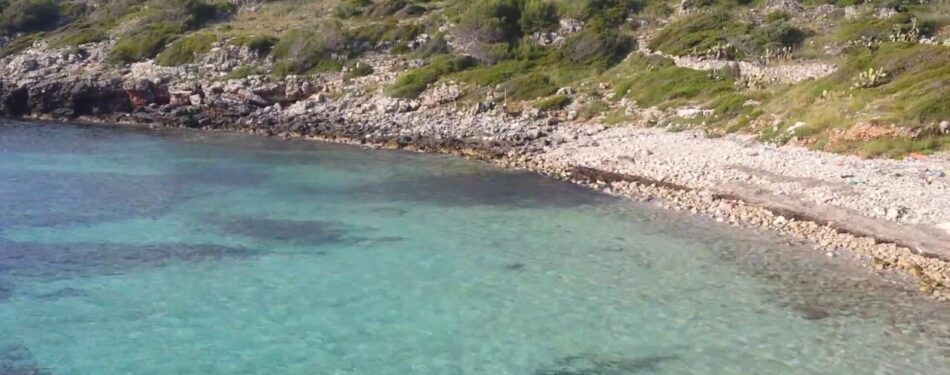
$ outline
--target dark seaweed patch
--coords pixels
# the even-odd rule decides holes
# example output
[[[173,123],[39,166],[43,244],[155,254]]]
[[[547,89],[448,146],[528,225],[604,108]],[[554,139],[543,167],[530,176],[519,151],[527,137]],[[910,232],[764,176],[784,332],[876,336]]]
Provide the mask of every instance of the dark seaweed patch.
[[[661,364],[679,358],[675,355],[661,355],[625,358],[614,359],[602,358],[591,355],[578,355],[561,358],[550,365],[535,371],[534,375],[624,375],[646,373],[653,373],[658,372]]]
[[[504,265],[504,268],[508,270],[515,271],[521,271],[525,269],[526,265],[524,263],[516,262],[512,262],[514,263],[509,263]]]
[[[236,187],[257,186],[266,180],[269,177],[265,174],[246,167],[232,166],[209,161],[201,163],[187,163],[177,166],[178,170],[172,176],[176,182],[185,186],[190,185],[204,185],[230,187]]]
[[[457,173],[442,175],[416,176],[400,179],[395,179],[377,184],[356,188],[351,192],[372,200],[424,202],[432,202],[446,206],[459,206],[490,205],[524,207],[571,207],[609,202],[615,199],[572,184],[542,177],[529,173],[489,172]]]
[[[19,344],[14,344],[0,347],[0,375],[40,375],[49,374],[51,373],[41,368],[36,362],[28,348]]]
[[[180,183],[165,176],[134,176],[119,174],[93,173],[88,174],[29,171],[25,172],[0,172],[0,197],[0,222],[11,225],[56,227],[60,226],[95,223],[137,217],[152,217],[166,213],[178,204],[194,196]]]
[[[34,171],[12,172],[0,172],[0,197],[0,223],[6,228],[14,225],[29,226],[58,227],[81,224],[89,224],[134,218],[162,216],[179,205],[203,194],[196,187],[205,186],[230,188],[257,185],[268,178],[261,173],[229,166],[188,166],[177,172],[166,175],[135,175],[104,173],[61,173]]]
[[[214,225],[227,233],[253,238],[264,241],[276,241],[314,246],[342,242],[350,231],[345,225],[338,222],[314,220],[292,220],[246,217],[233,217],[215,216],[210,221]]]
[[[120,127],[88,126],[73,124],[68,125],[49,123],[21,122],[6,120],[0,120],[0,152],[34,153],[46,155],[57,154],[89,154],[112,153],[133,148],[140,150],[145,147],[158,145],[157,139],[161,132],[148,132],[136,129]]]
[[[69,298],[82,297],[88,295],[84,290],[68,287],[61,289],[55,291],[38,295],[37,297],[41,299],[53,300],[57,300]]]
[[[60,278],[66,278],[108,274],[118,274],[142,267],[159,267],[178,262],[198,262],[213,261],[228,258],[245,258],[257,254],[257,252],[243,248],[204,244],[186,244],[180,243],[143,245],[82,243],[52,244],[24,243],[0,240],[0,271],[14,276]]]
[[[0,278],[0,302],[7,300],[13,297],[15,293],[15,284],[11,281]]]

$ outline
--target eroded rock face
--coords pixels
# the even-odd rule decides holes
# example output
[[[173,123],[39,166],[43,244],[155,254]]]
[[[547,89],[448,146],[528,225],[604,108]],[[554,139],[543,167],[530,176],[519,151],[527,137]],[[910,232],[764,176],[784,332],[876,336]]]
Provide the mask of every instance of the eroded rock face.
[[[109,81],[80,81],[75,82],[53,81],[46,81],[30,86],[14,86],[8,83],[0,85],[0,114],[15,117],[26,115],[31,113],[40,114],[46,114],[59,118],[71,118],[83,115],[104,115],[117,112],[125,112],[131,110],[129,99],[125,92],[117,82]]]
[[[142,79],[125,86],[125,90],[128,96],[130,103],[133,108],[138,108],[153,104],[161,105],[170,103],[171,96],[167,88],[148,80]]]

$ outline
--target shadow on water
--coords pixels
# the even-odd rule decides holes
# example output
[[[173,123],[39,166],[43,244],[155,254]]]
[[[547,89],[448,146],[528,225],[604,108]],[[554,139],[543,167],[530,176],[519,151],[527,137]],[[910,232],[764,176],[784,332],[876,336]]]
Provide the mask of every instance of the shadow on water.
[[[0,302],[2,302],[12,298],[15,293],[15,285],[12,280],[7,280],[4,278],[0,278]]]
[[[209,217],[207,222],[226,234],[243,236],[263,241],[275,241],[313,246],[318,246],[355,240],[357,240],[346,236],[353,231],[350,227],[340,222],[315,220],[298,220],[259,218],[247,216],[231,217],[218,215]]]
[[[0,240],[0,272],[16,277],[37,277],[55,279],[100,275],[120,274],[143,267],[159,267],[182,262],[206,262],[234,258],[238,259],[251,257],[261,253],[244,248],[204,244],[190,244],[178,243],[145,245],[78,243],[48,245],[35,243],[24,243]]]
[[[478,205],[509,206],[522,208],[543,207],[570,207],[608,203],[616,199],[573,184],[546,178],[539,178],[535,173],[491,171],[416,176],[388,180],[382,183],[367,185],[352,189],[348,192],[372,201],[389,201],[430,202],[444,206],[474,206]]]
[[[0,375],[43,375],[52,373],[40,367],[34,358],[30,350],[21,344],[11,344],[13,345],[0,346]]]
[[[589,354],[583,354],[561,358],[553,363],[535,371],[533,375],[623,375],[653,373],[657,373],[663,363],[679,359],[678,355],[659,355],[624,358],[602,358],[598,356]]]
[[[0,172],[0,180],[5,181],[0,188],[0,202],[0,223],[3,227],[26,226],[60,227],[70,225],[99,223],[124,219],[153,217],[165,214],[181,204],[205,194],[199,187],[219,187],[232,188],[259,184],[266,179],[265,175],[233,167],[188,165],[183,167],[182,172],[165,175],[135,175],[104,173],[61,173],[34,171],[10,172]]]

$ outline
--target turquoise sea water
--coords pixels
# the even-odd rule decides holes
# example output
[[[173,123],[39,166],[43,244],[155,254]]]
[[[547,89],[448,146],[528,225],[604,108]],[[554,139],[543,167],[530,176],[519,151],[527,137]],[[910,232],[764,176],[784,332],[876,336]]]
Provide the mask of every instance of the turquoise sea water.
[[[766,236],[615,199],[571,185],[455,158],[222,134],[7,122],[0,123],[0,374],[630,374],[950,374],[950,313],[947,306],[888,285],[869,272]]]

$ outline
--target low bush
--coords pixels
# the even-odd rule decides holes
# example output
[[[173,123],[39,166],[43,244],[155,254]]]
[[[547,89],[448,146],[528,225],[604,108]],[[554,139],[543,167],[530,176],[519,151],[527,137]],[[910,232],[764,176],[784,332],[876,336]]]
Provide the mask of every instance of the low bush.
[[[427,42],[420,46],[414,51],[413,55],[418,58],[427,58],[436,55],[443,54],[447,54],[452,50],[442,34],[438,34]]]
[[[470,57],[439,56],[434,58],[429,65],[412,70],[398,77],[394,83],[385,89],[386,94],[392,97],[403,98],[415,98],[420,94],[431,84],[436,82],[441,77],[447,74],[461,71],[473,66],[475,62]]]
[[[115,61],[121,63],[130,63],[154,57],[162,51],[169,42],[182,32],[180,25],[168,23],[156,23],[126,35],[119,39],[113,49],[110,57]]]
[[[374,73],[374,69],[370,65],[362,63],[357,63],[346,72],[345,77],[347,79],[351,79],[370,75]]]
[[[194,62],[196,57],[201,54],[206,53],[211,49],[212,44],[219,40],[216,35],[204,33],[199,33],[177,39],[161,52],[156,58],[156,63],[165,66],[177,66]]]
[[[569,97],[562,95],[555,95],[548,98],[536,102],[534,106],[538,109],[542,111],[546,111],[557,110],[563,109],[571,103],[571,99]]]
[[[103,41],[108,39],[108,32],[101,27],[84,22],[76,22],[62,29],[54,36],[50,38],[50,47],[55,48],[59,48]]]
[[[143,26],[128,31],[118,39],[112,53],[112,60],[121,63],[128,63],[155,57],[173,40],[185,32],[198,29],[213,21],[226,17],[235,11],[235,6],[229,2],[218,2],[210,3],[200,0],[180,0],[160,1],[154,0],[146,3],[146,5],[134,12],[135,7],[119,7],[115,9],[132,12],[124,17],[138,17],[137,24]]]
[[[31,32],[50,29],[56,25],[60,18],[60,9],[54,0],[13,0],[6,6],[2,10],[0,14],[0,27],[13,32]]]
[[[519,20],[519,24],[522,33],[527,34],[553,28],[557,25],[559,20],[556,7],[553,2],[546,0],[524,0],[522,4],[522,8]]]
[[[730,45],[734,50],[731,57],[758,55],[768,49],[775,50],[785,47],[793,48],[799,45],[807,36],[806,32],[783,20],[776,20],[759,25],[752,25],[734,20],[727,12],[704,12],[689,15],[673,21],[662,29],[650,43],[650,48],[679,56],[702,53]]]
[[[620,61],[628,54],[632,46],[632,40],[612,30],[587,28],[588,29],[569,38],[559,50],[563,58],[573,63],[598,64],[608,66]]]
[[[528,100],[554,94],[558,88],[549,75],[537,72],[522,74],[517,76],[501,85],[501,87],[509,100]]]
[[[688,15],[672,21],[662,29],[650,43],[650,48],[674,55],[685,55],[699,51],[707,50],[717,45],[728,43],[731,37],[747,33],[748,29],[745,25],[733,22],[727,13],[719,12],[705,12]]]
[[[364,13],[366,7],[372,4],[372,0],[346,0],[338,4],[334,9],[334,15],[340,18],[348,18],[355,17]]]
[[[276,37],[264,35],[256,35],[258,36],[239,38],[233,41],[237,45],[246,46],[260,58],[268,56],[279,41]]]
[[[693,102],[705,103],[735,91],[733,81],[729,79],[714,79],[706,72],[677,67],[672,61],[665,59],[640,56],[634,56],[625,63],[631,66],[623,66],[633,73],[626,76],[615,84],[615,99],[626,96],[637,101],[638,105],[646,107],[653,106],[668,107]]]

